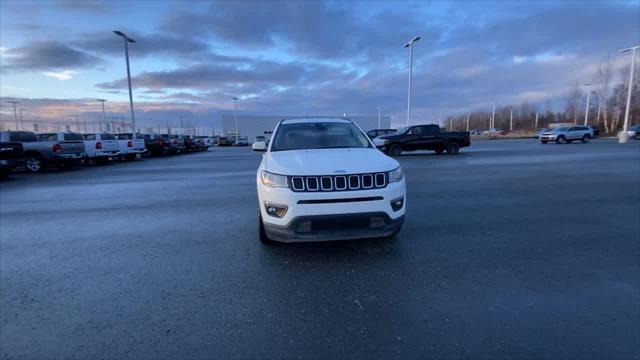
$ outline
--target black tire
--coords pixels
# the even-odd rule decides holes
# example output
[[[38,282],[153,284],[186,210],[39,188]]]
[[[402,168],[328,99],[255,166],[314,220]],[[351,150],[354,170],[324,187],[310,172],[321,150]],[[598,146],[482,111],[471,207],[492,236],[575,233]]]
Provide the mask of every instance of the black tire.
[[[398,145],[392,145],[389,150],[389,155],[392,156],[400,156],[402,152],[402,148]]]
[[[555,141],[557,142],[555,143],[562,144],[566,143],[566,141],[565,137],[561,135],[562,136],[558,136]]]
[[[567,145],[568,144],[570,144],[574,141],[572,140],[566,140]]]
[[[548,141],[546,140],[541,140],[540,142],[543,144],[547,144]]]
[[[444,148],[438,147],[440,148],[436,148],[435,150],[436,154],[442,154],[444,152]]]
[[[127,154],[126,153],[125,158],[127,161],[131,161],[136,159],[136,154]]]
[[[29,153],[31,154],[27,154],[25,162],[25,167],[29,173],[36,173],[41,172],[44,168],[45,167],[45,163],[42,157],[38,154],[34,153]]]
[[[640,140],[640,133],[639,133],[635,135],[635,139],[638,140]]]
[[[266,233],[263,222],[259,211],[258,215],[259,239],[262,244],[269,245],[274,243],[274,241],[270,239]]]
[[[459,146],[457,142],[449,142],[446,147],[447,153],[448,154],[450,155],[459,153]]]
[[[583,136],[581,140],[582,143],[587,143],[589,142],[591,138],[590,135],[587,134],[583,135]]]

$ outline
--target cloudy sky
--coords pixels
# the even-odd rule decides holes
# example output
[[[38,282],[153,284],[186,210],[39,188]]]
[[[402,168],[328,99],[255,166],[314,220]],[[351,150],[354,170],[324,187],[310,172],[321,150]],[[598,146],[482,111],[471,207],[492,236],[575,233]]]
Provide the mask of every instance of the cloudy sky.
[[[5,122],[13,120],[13,110],[7,102],[17,97],[26,119],[95,119],[101,112],[96,98],[108,99],[107,110],[127,117],[128,98],[122,40],[111,32],[119,28],[137,41],[130,48],[136,116],[143,125],[175,123],[180,115],[193,126],[208,124],[234,108],[230,98],[238,95],[240,112],[250,114],[376,114],[379,106],[399,124],[406,115],[408,51],[402,44],[416,35],[423,37],[414,48],[413,118],[427,121],[469,110],[525,101],[560,106],[568,90],[577,82],[591,82],[597,65],[610,53],[617,68],[631,60],[617,50],[640,43],[640,1],[553,1],[549,2],[465,1],[378,2],[308,1],[282,2],[254,1],[192,1],[176,2],[154,1],[4,1],[0,2],[0,115]]]

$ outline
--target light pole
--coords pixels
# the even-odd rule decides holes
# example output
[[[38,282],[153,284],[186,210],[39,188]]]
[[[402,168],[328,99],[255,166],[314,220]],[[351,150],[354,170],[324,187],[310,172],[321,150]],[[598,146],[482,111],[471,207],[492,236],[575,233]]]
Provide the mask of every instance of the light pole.
[[[491,123],[489,131],[490,135],[494,132],[495,124],[495,103],[493,103],[492,110]]]
[[[17,114],[16,104],[18,104],[21,102],[17,101],[9,101],[7,102],[13,104],[14,114],[14,118],[16,125],[16,131],[19,130],[19,126]]]
[[[625,52],[632,51],[631,69],[630,70],[629,82],[627,98],[626,108],[622,134],[619,138],[619,143],[625,143],[627,140],[627,135],[630,109],[631,95],[633,87],[633,79],[635,63],[636,51],[640,46],[640,45],[634,47],[621,50],[621,52]]]
[[[406,48],[408,47],[410,52],[409,56],[410,60],[409,67],[409,75],[408,88],[407,111],[407,126],[410,126],[410,109],[411,99],[412,77],[413,47],[414,43],[421,39],[420,38],[419,36],[416,36],[403,46]]]
[[[585,113],[584,125],[586,126],[588,122],[589,106],[590,100],[590,96],[591,92],[590,90],[591,84],[585,84],[585,85],[587,88],[587,97]]]
[[[382,128],[381,127],[381,114],[382,108],[380,107],[377,108],[378,112],[378,129]]]
[[[467,113],[466,124],[466,131],[469,131],[469,127],[470,115],[471,114]]]
[[[124,41],[125,53],[126,62],[127,70],[128,85],[131,116],[132,125],[133,129],[131,132],[136,133],[135,119],[134,112],[132,96],[131,80],[130,69],[128,49],[128,43],[135,43],[135,41],[122,32],[117,30],[113,32],[117,35],[122,37]]]
[[[104,103],[108,100],[105,99],[98,99],[96,100],[102,103],[102,107],[103,117],[101,121],[100,122],[100,132],[104,131],[103,130],[103,122],[106,122],[105,107]]]
[[[234,109],[235,127],[235,142],[237,146],[238,136],[238,127],[237,108],[237,103],[238,99],[237,97],[233,97],[232,99],[234,102]]]
[[[510,131],[513,131],[513,106],[510,106]]]
[[[24,108],[20,108],[19,110],[20,128],[23,129],[24,129],[23,116],[23,111],[25,110]]]

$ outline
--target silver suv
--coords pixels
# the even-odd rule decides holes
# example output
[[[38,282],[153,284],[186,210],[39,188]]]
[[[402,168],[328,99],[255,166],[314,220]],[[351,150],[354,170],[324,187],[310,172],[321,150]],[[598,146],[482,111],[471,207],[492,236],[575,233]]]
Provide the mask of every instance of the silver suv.
[[[551,130],[542,132],[539,136],[539,139],[541,143],[545,144],[549,141],[554,141],[559,144],[566,143],[570,143],[575,140],[579,140],[584,143],[587,143],[593,136],[593,129],[588,126],[573,126],[571,127],[560,127],[552,129]]]

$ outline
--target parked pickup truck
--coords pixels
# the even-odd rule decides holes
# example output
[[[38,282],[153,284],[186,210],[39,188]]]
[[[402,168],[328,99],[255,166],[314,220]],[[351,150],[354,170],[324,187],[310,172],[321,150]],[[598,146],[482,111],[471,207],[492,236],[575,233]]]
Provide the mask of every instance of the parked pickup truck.
[[[127,160],[131,160],[135,159],[138,154],[144,154],[147,150],[145,144],[145,140],[142,134],[138,134],[128,133],[121,133],[115,135],[116,139],[118,142],[120,154],[122,156]]]
[[[83,144],[79,144],[75,141],[64,141],[46,139],[39,140],[35,133],[26,131],[4,131],[0,133],[0,142],[18,142],[22,144],[25,154],[25,167],[30,172],[39,172],[48,165],[53,165],[59,168],[64,169],[71,167],[76,160],[81,159],[85,151]]]
[[[170,145],[170,140],[168,137],[164,137],[159,134],[145,134],[143,136],[145,143],[145,147],[150,155],[155,156],[165,156],[171,152]]]
[[[170,148],[169,146],[170,152],[170,153],[175,154],[186,151],[185,150],[185,146],[184,137],[179,137],[178,135],[168,134],[161,134],[161,137],[167,139],[169,142]]]
[[[385,153],[392,156],[398,156],[404,151],[427,150],[432,150],[439,154],[443,153],[446,150],[448,154],[454,154],[458,153],[460,148],[470,146],[470,133],[466,131],[452,132],[443,132],[438,125],[430,124],[432,125],[417,125],[399,129],[396,133],[380,136],[372,140],[376,146]]]
[[[9,176],[13,168],[24,165],[24,157],[23,144],[16,142],[0,142],[0,180],[4,179]]]
[[[86,154],[86,158],[94,161],[97,163],[103,163],[113,159],[120,154],[118,142],[112,134],[106,133],[92,133],[84,135],[84,141]]]

